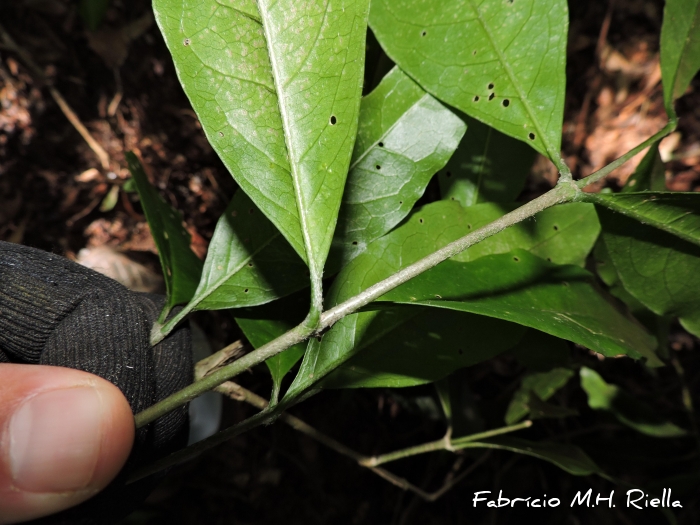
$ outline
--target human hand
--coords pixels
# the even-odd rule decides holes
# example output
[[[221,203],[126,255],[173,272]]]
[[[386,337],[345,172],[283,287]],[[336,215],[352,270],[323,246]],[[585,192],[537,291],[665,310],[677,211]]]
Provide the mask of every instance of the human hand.
[[[114,523],[132,511],[148,494],[153,485],[152,478],[126,486],[129,471],[185,445],[187,437],[187,407],[182,407],[133,432],[133,415],[192,382],[192,360],[189,327],[182,325],[155,347],[150,347],[149,332],[165,301],[165,297],[134,293],[112,280],[64,258],[35,249],[0,241],[0,364],[0,397],[0,524],[28,519],[71,508],[36,520],[36,524],[54,525],[73,524],[88,525]],[[103,491],[92,497],[117,474],[116,479]],[[14,437],[24,430],[26,438]]]
[[[134,439],[133,416],[127,400],[115,385],[97,376],[68,368],[14,364],[0,364],[0,524],[14,523],[51,514],[83,502],[107,486],[121,469],[130,453]]]

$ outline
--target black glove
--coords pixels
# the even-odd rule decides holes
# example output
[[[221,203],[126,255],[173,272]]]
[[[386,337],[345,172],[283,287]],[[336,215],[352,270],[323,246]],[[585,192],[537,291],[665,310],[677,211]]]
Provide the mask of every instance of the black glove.
[[[52,365],[74,368],[101,376],[120,387],[135,414],[191,383],[193,372],[189,326],[182,325],[155,347],[149,345],[150,330],[165,302],[164,296],[134,293],[113,280],[64,258],[32,248],[0,241],[0,362]],[[151,479],[125,486],[125,480],[134,468],[170,453],[186,444],[188,431],[187,407],[183,406],[138,431],[130,458],[119,476],[100,494],[74,508],[30,522],[40,524],[80,524],[88,525],[113,523],[126,516],[145,499],[155,482]]]

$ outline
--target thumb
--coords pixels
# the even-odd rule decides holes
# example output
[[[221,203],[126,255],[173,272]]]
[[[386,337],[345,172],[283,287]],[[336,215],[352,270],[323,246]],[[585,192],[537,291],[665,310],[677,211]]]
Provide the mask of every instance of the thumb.
[[[133,415],[126,399],[118,388],[108,381],[91,374],[73,369],[36,365],[0,364],[0,524],[14,523],[51,514],[75,505],[90,498],[105,487],[116,476],[129,455],[134,439]]]

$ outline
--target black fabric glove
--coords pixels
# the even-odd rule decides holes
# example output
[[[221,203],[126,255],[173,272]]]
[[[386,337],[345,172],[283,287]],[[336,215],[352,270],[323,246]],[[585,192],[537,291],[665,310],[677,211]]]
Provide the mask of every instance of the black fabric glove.
[[[182,325],[155,347],[149,345],[150,330],[165,302],[164,296],[131,292],[116,281],[62,257],[28,247],[0,241],[0,362],[52,365],[74,368],[101,376],[120,387],[135,414],[192,382],[193,370],[189,325]],[[114,523],[134,510],[147,496],[154,484],[153,478],[125,486],[125,480],[134,468],[186,445],[188,430],[187,406],[166,415],[138,431],[130,458],[119,476],[100,494],[74,508],[31,522],[38,524],[71,524],[86,525]]]

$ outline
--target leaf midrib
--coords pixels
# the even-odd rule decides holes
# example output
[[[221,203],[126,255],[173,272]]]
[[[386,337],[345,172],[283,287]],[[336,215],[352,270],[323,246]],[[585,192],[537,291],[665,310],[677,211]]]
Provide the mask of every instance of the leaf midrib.
[[[525,107],[528,114],[532,120],[533,124],[543,143],[551,160],[556,164],[558,169],[562,171],[562,166],[560,166],[559,152],[554,152],[547,135],[543,133],[538,120],[528,100],[516,78],[507,60],[499,46],[497,46],[490,29],[482,18],[480,11],[475,5],[473,0],[468,0],[473,10],[476,14],[476,17],[488,38],[511,82],[518,93],[518,96]]]

